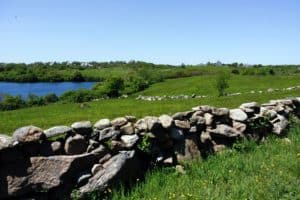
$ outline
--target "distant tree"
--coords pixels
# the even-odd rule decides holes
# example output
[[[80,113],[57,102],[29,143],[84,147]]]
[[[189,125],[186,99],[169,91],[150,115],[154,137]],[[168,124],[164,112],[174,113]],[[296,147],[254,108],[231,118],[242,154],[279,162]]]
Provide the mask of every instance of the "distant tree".
[[[218,75],[216,81],[216,87],[218,91],[218,95],[220,96],[224,96],[226,95],[225,91],[229,86],[228,79],[229,81],[230,76],[228,74],[222,73]]]
[[[73,81],[77,82],[81,82],[85,81],[85,80],[82,74],[78,71],[76,71],[73,75],[71,79]]]
[[[240,74],[240,73],[238,69],[234,69],[230,72],[233,74]]]
[[[124,88],[124,80],[120,77],[113,77],[109,79],[104,83],[105,93],[108,95],[106,96],[113,97],[118,97],[122,94],[121,93]]]

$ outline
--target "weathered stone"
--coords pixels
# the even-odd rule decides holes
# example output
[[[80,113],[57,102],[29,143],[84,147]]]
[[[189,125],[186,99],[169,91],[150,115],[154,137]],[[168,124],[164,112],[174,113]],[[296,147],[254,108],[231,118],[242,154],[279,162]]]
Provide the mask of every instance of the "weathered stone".
[[[101,130],[107,128],[111,126],[111,123],[109,119],[101,119],[95,123],[94,127],[99,130]]]
[[[91,179],[92,175],[90,173],[84,172],[86,173],[81,173],[83,174],[79,176],[77,180],[77,185],[80,186],[85,185],[88,181],[90,177]]]
[[[161,115],[159,118],[159,120],[161,123],[163,127],[163,128],[167,129],[171,128],[173,124],[173,120],[172,117],[171,117],[168,115]]]
[[[170,137],[175,140],[180,140],[184,139],[184,135],[182,130],[176,128],[172,128],[170,132]]]
[[[108,153],[106,154],[101,158],[99,160],[99,164],[102,164],[108,161],[112,156],[112,155]]]
[[[198,131],[197,126],[191,126],[191,128],[189,130],[190,133],[197,133]]]
[[[186,130],[190,129],[191,126],[190,125],[189,121],[185,120],[187,121],[175,120],[175,126],[182,129]]]
[[[72,128],[67,126],[56,126],[51,128],[50,128],[44,131],[45,134],[47,138],[55,137],[64,136],[68,133],[72,132]]]
[[[18,197],[38,190],[42,190],[46,191],[63,185],[64,184],[71,184],[75,177],[76,178],[78,173],[92,166],[92,165],[97,159],[96,155],[88,154],[81,154],[83,155],[67,156],[34,157],[28,158],[28,160],[19,161],[16,163],[2,163],[0,167],[0,199],[7,198]],[[16,164],[19,167],[15,167]]]
[[[126,152],[121,152],[110,159],[110,160],[103,164],[103,169],[99,170],[92,178],[90,178],[87,184],[79,188],[79,192],[80,192],[82,199],[87,194],[93,191],[97,191],[102,192],[110,185],[115,181],[120,180],[126,181],[136,177],[137,173],[140,171],[139,168],[139,164],[137,163],[137,159],[135,159],[135,152],[133,151],[124,151]]]
[[[224,116],[228,116],[229,112],[229,109],[225,108],[213,108],[212,110],[212,114],[219,117]]]
[[[165,165],[169,165],[167,166],[172,165],[174,164],[174,162],[173,157],[169,157],[165,159],[164,158],[163,163]]]
[[[98,139],[101,143],[101,141],[105,141],[108,140],[113,139],[120,135],[120,131],[119,130],[115,130],[115,128],[113,127],[109,127],[107,128],[106,128],[100,131],[99,134],[99,139]]]
[[[260,108],[258,103],[254,102],[251,102],[247,103],[241,104],[239,108],[241,109],[248,114],[252,115],[256,113],[257,115],[260,111]]]
[[[128,123],[120,128],[121,133],[125,134],[129,134],[130,135],[135,133],[135,129],[133,124],[130,122],[128,122]]]
[[[243,123],[235,121],[233,121],[233,125],[232,123],[233,128],[242,133],[245,132],[245,131],[247,127],[247,125]]]
[[[20,143],[37,142],[45,138],[45,136],[42,129],[39,128],[34,126],[26,126],[21,128],[20,128],[16,130],[13,134],[13,140],[18,142]]]
[[[71,155],[81,154],[85,152],[87,148],[87,143],[82,135],[76,134],[76,135],[68,137],[65,143],[64,149],[66,153],[66,154]]]
[[[101,157],[101,158],[107,154],[108,152],[107,148],[105,146],[101,145],[95,149],[92,151],[91,150],[91,154],[93,154],[97,156],[97,157]]]
[[[83,135],[87,135],[91,134],[92,130],[92,123],[89,121],[79,121],[81,122],[76,122],[71,125],[71,126],[74,130],[77,133]]]
[[[245,121],[249,118],[248,117],[246,113],[240,109],[231,109],[229,113],[230,118],[236,121],[244,122]]]
[[[172,117],[174,120],[186,120],[188,119],[193,115],[194,111],[187,111],[185,112],[179,112],[175,113]]]
[[[112,126],[116,127],[120,127],[126,124],[128,121],[125,117],[120,117],[113,119],[111,122]]]
[[[121,136],[121,141],[125,144],[123,145],[127,148],[131,148],[136,144],[139,139],[139,138],[136,134],[134,135],[125,135]]]
[[[156,129],[162,127],[160,122],[158,118],[156,117],[149,116],[144,118],[147,125],[147,129],[151,132],[155,131]]]
[[[208,126],[212,125],[213,121],[213,115],[209,113],[205,113],[204,116],[205,120],[205,124]]]
[[[213,137],[218,137],[227,138],[238,137],[242,135],[240,132],[229,126],[224,124],[220,124],[222,125],[217,125],[216,129],[209,130],[210,135]]]
[[[99,146],[99,142],[92,139],[89,139],[89,143],[87,148],[87,152],[91,152],[92,151]]]
[[[278,122],[273,123],[273,132],[278,135],[283,135],[281,134],[285,133],[286,130],[289,124],[288,120],[284,117],[280,115],[279,116],[278,114],[277,119],[276,121]]]
[[[12,144],[12,138],[8,136],[1,134],[0,135],[0,150],[10,147],[14,146]]]
[[[206,105],[202,105],[204,106],[200,106],[200,110],[204,112],[205,113],[211,113],[213,108],[213,107]]]
[[[181,142],[175,144],[174,148],[175,154],[179,163],[183,161],[194,159],[200,159],[201,157],[200,151],[199,148],[199,138],[195,135],[189,135]]]
[[[148,127],[146,122],[145,119],[141,119],[139,120],[134,124],[136,125],[134,125],[137,130],[137,131],[141,132],[148,131]]]
[[[58,154],[62,152],[63,146],[61,142],[59,141],[55,141],[51,143],[51,149],[54,154]]]
[[[124,117],[129,121],[127,122],[135,123],[136,121],[136,117],[135,116],[131,116],[128,115]]]
[[[93,165],[93,166],[91,170],[91,173],[94,175],[99,171],[103,169],[103,165],[101,164],[97,164]]]
[[[265,117],[266,117],[271,120],[277,117],[277,112],[273,110],[265,109],[261,109],[261,115]]]
[[[209,133],[210,132],[202,132],[200,136],[201,143],[206,143],[207,141],[211,141],[212,139]]]

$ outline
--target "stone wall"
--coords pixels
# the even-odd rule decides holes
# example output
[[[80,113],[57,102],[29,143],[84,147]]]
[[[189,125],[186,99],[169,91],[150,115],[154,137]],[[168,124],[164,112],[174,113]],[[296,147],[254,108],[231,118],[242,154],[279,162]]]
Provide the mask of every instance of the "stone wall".
[[[282,100],[273,100],[268,103],[260,105],[254,102],[242,104],[238,109],[217,108],[209,106],[198,106],[189,111],[176,113],[172,116],[162,115],[158,117],[148,116],[138,120],[132,116],[120,117],[112,120],[102,119],[94,124],[88,121],[75,122],[70,126],[58,126],[43,130],[34,126],[28,126],[17,129],[13,134],[12,138],[0,134],[0,199],[11,198],[23,198],[27,197],[39,199],[69,199],[72,191],[76,190],[78,196],[83,198],[87,194],[93,191],[104,192],[108,186],[121,181],[125,184],[143,176],[146,170],[154,165],[169,166],[174,166],[186,160],[197,159],[202,159],[209,155],[230,147],[236,142],[244,138],[260,141],[270,134],[284,136],[289,126],[289,117],[294,116],[300,117],[300,98],[291,98]]]

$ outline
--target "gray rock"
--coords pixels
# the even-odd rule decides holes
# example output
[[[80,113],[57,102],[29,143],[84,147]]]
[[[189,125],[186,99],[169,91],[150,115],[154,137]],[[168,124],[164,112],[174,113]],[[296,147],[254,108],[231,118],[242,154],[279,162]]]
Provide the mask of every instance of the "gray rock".
[[[1,134],[0,135],[0,150],[10,147],[14,146],[12,144],[12,138],[8,136]]]
[[[51,150],[53,153],[54,154],[58,154],[62,152],[63,146],[61,142],[59,141],[55,141],[51,143]]]
[[[217,125],[216,129],[209,130],[210,135],[213,137],[229,138],[242,136],[242,134],[240,132],[229,126],[224,124],[219,124],[221,125]]]
[[[141,119],[137,121],[134,126],[135,126],[136,129],[141,132],[146,131],[148,131],[148,127],[146,122],[145,119]]]
[[[120,136],[120,132],[119,130],[115,130],[115,128],[113,127],[109,127],[107,128],[106,128],[100,131],[99,136],[99,140],[100,142],[105,141],[116,138],[119,134]]]
[[[68,137],[65,143],[64,149],[65,149],[66,154],[71,155],[81,154],[85,152],[87,148],[87,143],[82,135],[76,134],[76,135]]]
[[[205,120],[205,124],[208,126],[212,125],[213,121],[213,119],[214,119],[212,114],[208,113],[205,113],[204,116]]]
[[[284,117],[280,115],[278,115],[273,124],[273,132],[278,135],[280,135],[284,134],[289,124],[288,120]]]
[[[77,174],[82,171],[86,169],[90,168],[97,159],[96,155],[88,154],[81,154],[83,155],[67,156],[61,156],[39,157],[31,157],[25,160],[19,160],[12,163],[1,163],[0,170],[0,199],[3,199],[15,197],[19,197],[26,194],[40,190],[48,191],[48,190],[66,185],[73,183],[73,180],[77,178]],[[62,199],[62,197],[57,197],[57,196],[52,199]],[[59,196],[60,194],[54,194]],[[19,167],[14,167],[17,165]]]
[[[243,123],[235,121],[234,120],[232,126],[233,124],[233,128],[242,133],[244,133],[247,127],[247,125]]]
[[[184,135],[182,130],[176,128],[172,128],[170,132],[170,137],[174,140],[182,140],[184,139]]]
[[[223,116],[227,116],[229,113],[229,109],[225,108],[213,108],[212,110],[212,114],[219,117]]]
[[[234,119],[232,120],[243,122],[247,120],[248,118],[247,114],[242,110],[240,109],[231,109],[229,113],[230,113],[229,115],[231,119]]]
[[[116,127],[120,127],[125,125],[128,121],[125,117],[120,117],[113,119],[111,122],[112,126]]]
[[[159,118],[159,120],[161,123],[163,127],[163,128],[167,129],[171,128],[173,124],[173,120],[172,117],[171,117],[168,115],[161,115]]]
[[[213,107],[206,105],[202,105],[204,106],[200,106],[200,110],[201,110],[205,113],[211,113],[213,108]]]
[[[135,133],[135,129],[133,124],[130,122],[126,123],[128,124],[123,125],[120,129],[121,133],[125,134],[129,134],[130,135]]]
[[[254,114],[254,113],[258,114],[260,112],[260,108],[258,103],[254,102],[251,102],[247,103],[241,104],[239,108],[241,109],[248,114]]]
[[[201,157],[200,151],[199,148],[199,138],[195,135],[189,135],[181,142],[175,144],[174,148],[175,154],[177,158],[177,161],[180,163],[187,160],[198,159],[202,158]]]
[[[145,117],[144,119],[147,125],[147,130],[149,130],[151,132],[155,131],[157,128],[162,127],[160,122],[158,118],[157,117],[147,116],[149,117]]]
[[[77,185],[80,186],[85,185],[88,181],[90,177],[91,179],[92,175],[89,173],[84,173],[78,177],[77,181]]]
[[[174,120],[184,120],[188,119],[192,116],[195,111],[187,111],[185,112],[179,112],[175,113],[172,117]]]
[[[98,121],[97,121],[94,126],[96,129],[101,130],[103,129],[111,126],[111,123],[109,119],[102,119]]]
[[[131,148],[136,144],[139,139],[139,138],[136,134],[134,135],[125,135],[121,136],[121,140],[126,148]]]
[[[99,170],[92,178],[90,178],[87,184],[79,188],[80,196],[82,198],[86,197],[85,195],[93,191],[97,191],[101,193],[102,192],[115,181],[118,180],[123,180],[125,181],[135,177],[139,171],[139,164],[137,164],[137,160],[135,158],[135,152],[133,151],[124,151],[126,152],[121,152],[110,159],[110,160],[103,164],[103,169]]]
[[[44,135],[43,130],[37,127],[33,126],[27,126],[20,128],[16,130],[13,134],[13,140],[18,142],[19,143],[37,142],[45,138],[45,133]]]
[[[56,126],[51,128],[50,128],[44,131],[45,134],[47,138],[55,137],[64,136],[68,133],[72,132],[72,128],[67,126]]]
[[[82,135],[89,135],[92,131],[92,123],[89,121],[79,121],[81,122],[76,122],[71,125],[71,126],[75,131],[76,132]]]
[[[91,173],[94,175],[99,171],[103,169],[103,165],[101,164],[97,164],[93,165],[93,166],[91,170]]]
[[[187,121],[175,120],[175,126],[182,129],[186,130],[190,129],[191,126],[190,125],[189,121],[185,120]]]

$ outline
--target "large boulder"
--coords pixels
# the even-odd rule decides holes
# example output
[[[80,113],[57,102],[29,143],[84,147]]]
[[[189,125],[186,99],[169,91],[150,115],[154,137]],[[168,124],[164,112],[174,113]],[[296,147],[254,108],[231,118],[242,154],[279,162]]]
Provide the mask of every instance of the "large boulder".
[[[286,133],[287,129],[287,128],[289,124],[288,120],[283,116],[279,115],[277,115],[277,118],[272,121],[273,127],[273,133],[278,134],[276,135],[281,135],[285,133]]]
[[[137,160],[135,156],[135,151],[123,151],[113,157],[103,164],[101,169],[99,169],[93,177],[89,179],[87,184],[79,188],[80,197],[82,198],[86,197],[87,194],[91,192],[96,191],[100,193],[104,192],[105,189],[112,184],[117,181],[119,183],[120,180],[126,181],[136,177],[138,172],[140,172],[139,165]]]
[[[131,122],[126,123],[128,124],[123,125],[120,129],[121,133],[125,134],[129,134],[130,135],[135,133],[135,129],[133,123]]]
[[[247,103],[244,103],[240,105],[240,109],[241,109],[249,115],[251,115],[258,114],[260,111],[260,107],[258,103],[256,102],[251,102]]]
[[[119,128],[122,126],[123,126],[128,122],[127,118],[123,117],[119,117],[114,119],[111,121],[112,126]]]
[[[17,143],[22,143],[37,142],[45,138],[45,133],[44,135],[43,130],[37,127],[33,126],[26,126],[21,128],[20,128],[16,130],[13,134],[13,140],[19,142]]]
[[[123,135],[121,136],[121,140],[126,148],[131,148],[136,144],[139,139],[139,137],[135,134],[133,135]]]
[[[231,109],[229,113],[230,113],[229,115],[232,120],[243,122],[247,120],[248,118],[247,114],[242,110],[240,109]]]
[[[120,131],[115,129],[115,127],[109,127],[107,128],[106,128],[102,130],[99,133],[99,137],[98,139],[101,143],[101,141],[105,141],[116,138],[119,134],[120,136]]]
[[[80,154],[84,153],[87,149],[87,143],[83,136],[78,134],[71,136],[66,140],[64,148],[66,153],[67,154],[71,155]]]
[[[93,154],[81,154],[83,155],[67,156],[34,157],[28,158],[24,160],[13,163],[1,163],[0,170],[0,199],[19,197],[26,194],[37,191],[48,191],[51,189],[72,185],[74,179],[76,179],[79,173],[84,170],[90,168],[99,158]],[[49,193],[48,195],[49,199],[51,196],[55,199],[61,199],[57,196],[63,195],[61,194]],[[55,197],[53,196],[58,195]]]
[[[67,126],[56,126],[51,128],[50,128],[44,131],[45,134],[47,138],[55,137],[64,136],[67,134],[72,132],[72,128]]]

